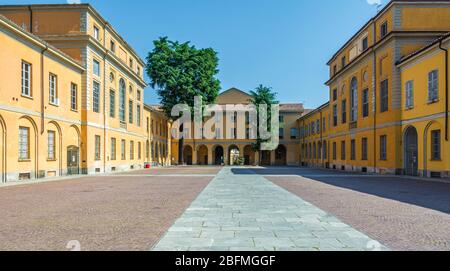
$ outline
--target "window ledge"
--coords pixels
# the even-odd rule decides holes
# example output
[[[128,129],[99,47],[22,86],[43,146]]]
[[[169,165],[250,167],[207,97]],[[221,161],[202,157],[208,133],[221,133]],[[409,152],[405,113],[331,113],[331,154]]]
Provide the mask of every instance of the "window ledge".
[[[33,100],[35,99],[31,96],[22,94],[21,97],[32,100]]]
[[[56,162],[57,160],[53,158],[54,159],[47,159],[47,162]]]
[[[405,111],[409,111],[414,109],[414,106],[408,106],[410,107],[405,107]]]
[[[49,105],[56,107],[59,107],[60,105],[56,103],[49,102]]]
[[[31,162],[31,159],[27,158],[29,159],[19,159],[18,162]]]
[[[439,102],[439,99],[435,99],[437,100],[428,100],[427,104],[430,105],[430,104],[434,104]]]
[[[442,159],[438,158],[440,159],[430,159],[431,162],[442,162]]]

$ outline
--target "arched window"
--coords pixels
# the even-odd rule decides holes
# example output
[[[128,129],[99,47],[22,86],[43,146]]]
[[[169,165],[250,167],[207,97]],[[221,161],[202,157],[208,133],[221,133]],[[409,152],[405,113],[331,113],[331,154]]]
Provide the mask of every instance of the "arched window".
[[[353,122],[357,121],[358,115],[358,82],[356,78],[354,77],[351,82],[350,97],[350,101],[351,113],[350,111],[351,117],[351,122]]]
[[[125,122],[125,106],[126,88],[125,81],[122,79],[120,79],[119,92],[119,112],[120,120],[121,122]]]

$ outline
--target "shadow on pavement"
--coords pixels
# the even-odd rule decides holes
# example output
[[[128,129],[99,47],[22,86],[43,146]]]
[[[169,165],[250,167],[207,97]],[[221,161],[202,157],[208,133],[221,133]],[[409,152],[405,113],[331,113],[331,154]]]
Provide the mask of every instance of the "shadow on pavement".
[[[359,192],[397,201],[422,207],[450,214],[450,184],[437,182],[429,182],[422,180],[383,176],[371,175],[364,176],[360,174],[337,172],[326,170],[315,169],[293,168],[285,167],[287,168],[271,168],[239,169],[237,168],[232,170],[234,174],[252,174],[263,175],[269,177],[274,177],[289,178],[289,176],[295,175],[326,184]]]

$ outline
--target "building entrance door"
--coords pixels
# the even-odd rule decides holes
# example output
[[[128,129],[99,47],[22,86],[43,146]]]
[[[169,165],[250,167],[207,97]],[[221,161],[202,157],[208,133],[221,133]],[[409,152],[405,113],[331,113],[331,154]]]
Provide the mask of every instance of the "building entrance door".
[[[79,148],[75,146],[69,146],[67,150],[67,170],[68,170],[67,174],[70,175],[76,175],[80,173],[79,168]]]

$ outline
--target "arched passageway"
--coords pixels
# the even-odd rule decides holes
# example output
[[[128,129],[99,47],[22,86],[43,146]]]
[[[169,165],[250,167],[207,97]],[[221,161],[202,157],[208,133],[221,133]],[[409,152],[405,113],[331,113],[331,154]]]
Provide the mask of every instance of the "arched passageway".
[[[406,129],[404,136],[404,170],[406,175],[414,176],[418,176],[418,135],[417,131],[415,127],[411,126]]]
[[[198,149],[197,158],[197,164],[200,165],[207,165],[208,163],[208,149],[205,145],[201,145]]]
[[[214,164],[217,165],[222,165],[224,162],[224,150],[222,146],[216,146],[214,149],[213,153],[214,159]]]
[[[183,159],[185,164],[188,165],[192,165],[193,163],[193,151],[191,146],[188,145],[184,147],[183,154]]]
[[[249,145],[244,148],[244,165],[254,165],[255,163],[255,153],[252,146]]]
[[[287,150],[285,146],[283,145],[279,145],[275,152],[275,165],[280,166],[286,166],[287,164]]]
[[[228,154],[228,164],[231,165],[239,165],[240,153],[240,151],[238,147],[239,146],[233,145],[229,147]]]

